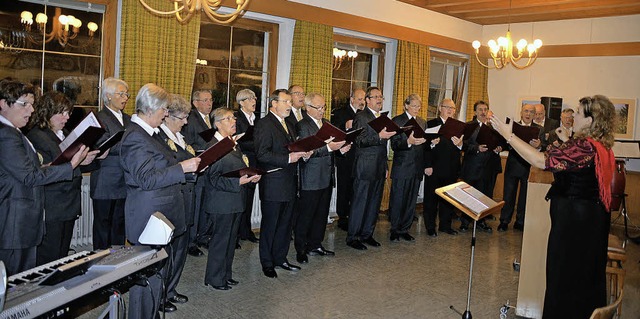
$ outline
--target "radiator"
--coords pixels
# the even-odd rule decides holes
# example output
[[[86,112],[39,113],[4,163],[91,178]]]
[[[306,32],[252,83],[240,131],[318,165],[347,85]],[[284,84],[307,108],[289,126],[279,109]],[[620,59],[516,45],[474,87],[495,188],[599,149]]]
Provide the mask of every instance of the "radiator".
[[[84,248],[92,245],[92,236],[93,214],[92,202],[90,196],[90,176],[87,174],[83,175],[81,189],[81,210],[82,214],[79,219],[76,220],[73,236],[71,242],[71,249],[78,250],[77,248]]]

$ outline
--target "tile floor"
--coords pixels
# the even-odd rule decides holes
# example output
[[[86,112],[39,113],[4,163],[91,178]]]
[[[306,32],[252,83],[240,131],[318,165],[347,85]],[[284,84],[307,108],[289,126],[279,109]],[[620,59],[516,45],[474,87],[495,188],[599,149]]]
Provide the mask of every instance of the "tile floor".
[[[463,311],[466,306],[467,283],[471,232],[454,236],[442,234],[435,238],[427,237],[421,217],[414,225],[411,233],[417,238],[415,242],[388,242],[389,225],[384,214],[380,216],[374,237],[383,244],[380,248],[370,248],[366,251],[357,251],[345,245],[346,233],[333,225],[328,225],[325,248],[336,251],[336,257],[309,256],[309,262],[297,273],[278,270],[278,279],[267,278],[262,273],[258,258],[258,245],[248,242],[241,242],[242,248],[236,251],[233,277],[241,283],[228,291],[217,291],[203,285],[203,280],[206,257],[189,257],[178,291],[191,299],[187,304],[179,304],[177,312],[166,314],[166,318],[425,318],[461,318],[448,307],[452,305]],[[494,232],[498,221],[490,221],[494,234],[478,233],[470,310],[474,318],[500,318],[500,308],[509,300],[512,305],[516,305],[518,274],[513,268],[514,260],[519,259],[522,233],[511,229],[504,233]],[[625,266],[627,272],[622,319],[640,319],[640,246],[630,242],[627,247],[628,260]],[[94,319],[102,308],[97,308],[81,317]],[[512,308],[505,318],[518,318]],[[295,252],[292,247],[289,260],[295,263]],[[622,235],[621,228],[613,228],[615,234]]]

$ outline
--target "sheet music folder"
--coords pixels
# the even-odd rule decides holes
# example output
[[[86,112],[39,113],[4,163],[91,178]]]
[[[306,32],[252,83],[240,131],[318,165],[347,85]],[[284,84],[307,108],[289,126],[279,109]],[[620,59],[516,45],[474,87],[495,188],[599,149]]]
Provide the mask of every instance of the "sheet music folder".
[[[73,156],[78,152],[82,145],[89,147],[93,146],[105,132],[94,113],[89,113],[72,131],[59,145],[61,150],[61,154],[51,162],[51,165],[57,165],[70,162]]]
[[[240,169],[224,173],[222,176],[225,177],[238,178],[246,175],[250,177],[257,175],[263,175],[271,173],[277,171],[281,170],[283,168],[277,168],[266,171],[263,170],[258,168],[249,167],[245,167]]]
[[[215,128],[211,128],[200,132],[197,134],[202,137],[204,141],[208,143],[214,137],[216,130]]]
[[[322,126],[319,131],[315,134],[319,139],[325,141],[333,137],[333,141],[338,142],[345,141],[345,145],[347,145],[354,142],[358,135],[361,133],[364,128],[359,128],[355,130],[347,132],[343,131],[335,126],[328,122],[324,122]]]
[[[98,147],[99,152],[97,156],[95,157],[99,157],[102,155],[109,149],[119,142],[122,138],[124,134],[125,131],[119,131],[110,137],[99,146]]]
[[[521,125],[514,121],[512,131],[514,135],[515,135],[522,140],[528,143],[530,141],[535,139],[539,139],[540,128],[538,127]]]
[[[463,135],[465,131],[466,123],[450,117],[446,121],[440,128],[438,133],[448,139],[451,139],[451,137],[455,136],[459,138]]]
[[[411,127],[410,129],[404,132],[408,137],[413,133],[414,138],[425,138],[425,130],[420,126],[415,118],[411,118],[410,120],[405,123],[405,127]]]
[[[500,146],[504,149],[506,148],[506,140],[495,130],[488,125],[481,125],[480,129],[476,138],[476,142],[480,145],[486,145],[488,149],[492,151],[497,147]]]
[[[372,127],[379,134],[385,127],[388,132],[396,132],[396,134],[400,134],[413,128],[410,126],[406,126],[400,127],[387,116],[389,112],[381,112],[379,117],[375,119],[368,122],[368,125]]]
[[[203,170],[208,166],[212,164],[232,151],[235,145],[235,143],[231,138],[227,137],[217,143],[213,145],[206,150],[202,153],[197,156],[201,161],[197,169],[197,172],[201,172]]]
[[[436,189],[436,194],[443,198],[467,215],[477,221],[485,217],[498,211],[504,205],[504,201],[496,202],[465,182],[462,181],[442,187]]]
[[[308,152],[317,149],[326,145],[325,140],[320,140],[317,136],[313,135],[298,140],[292,143],[287,145],[288,150],[291,152]]]

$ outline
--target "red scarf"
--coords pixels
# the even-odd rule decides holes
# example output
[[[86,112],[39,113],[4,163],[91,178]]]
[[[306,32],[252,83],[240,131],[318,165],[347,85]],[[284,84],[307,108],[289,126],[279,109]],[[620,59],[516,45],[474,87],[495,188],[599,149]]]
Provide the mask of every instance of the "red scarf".
[[[612,197],[611,194],[611,183],[615,166],[615,158],[611,149],[607,149],[599,142],[589,137],[586,139],[594,146],[596,153],[595,160],[594,158],[596,172],[596,176],[598,180],[600,198],[604,205],[607,212],[610,212],[611,202]]]

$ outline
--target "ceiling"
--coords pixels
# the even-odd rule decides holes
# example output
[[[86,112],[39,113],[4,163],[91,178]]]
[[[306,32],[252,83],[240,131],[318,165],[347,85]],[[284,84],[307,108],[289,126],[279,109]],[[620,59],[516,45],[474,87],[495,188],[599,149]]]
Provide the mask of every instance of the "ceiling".
[[[636,0],[511,0],[511,10],[509,10],[510,0],[396,0],[482,25],[516,23],[557,20],[604,17],[640,14],[640,1]]]

